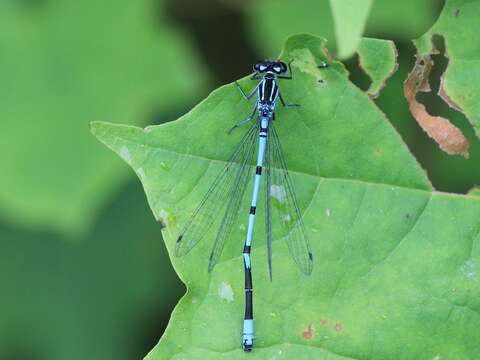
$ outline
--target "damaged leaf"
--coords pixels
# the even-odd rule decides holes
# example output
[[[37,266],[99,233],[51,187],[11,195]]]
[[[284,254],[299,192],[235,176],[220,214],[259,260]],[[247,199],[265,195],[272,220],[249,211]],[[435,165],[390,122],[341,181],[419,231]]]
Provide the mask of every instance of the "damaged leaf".
[[[419,103],[415,97],[418,91],[427,92],[431,91],[428,79],[434,61],[428,56],[424,57],[418,57],[416,62],[414,68],[408,76],[404,84],[404,95],[407,100],[409,108],[411,113],[425,132],[438,143],[440,148],[447,153],[453,155],[461,155],[468,159],[469,142],[460,130],[447,119],[443,117],[430,115],[423,104]]]
[[[480,103],[477,98],[480,91],[480,60],[478,56],[480,52],[480,41],[476,40],[478,36],[478,20],[480,16],[480,2],[476,1],[456,0],[447,0],[439,18],[429,31],[414,42],[417,48],[417,61],[413,70],[406,82],[405,86],[410,88],[405,90],[412,100],[413,84],[413,79],[419,75],[426,77],[428,73],[421,75],[422,67],[424,72],[433,65],[431,55],[437,53],[432,42],[432,36],[437,35],[443,37],[445,45],[445,55],[449,61],[448,66],[441,78],[438,94],[450,107],[463,113],[474,127],[476,135],[480,137]],[[438,142],[441,148],[449,154],[460,154],[464,156],[468,156],[468,142],[460,130],[444,118],[431,116],[426,112],[424,107],[419,107],[414,103],[410,108],[414,116],[427,133]]]
[[[270,359],[277,358],[314,359],[401,359],[474,358],[478,352],[480,297],[480,199],[434,192],[425,174],[383,114],[367,96],[350,82],[342,64],[329,60],[321,39],[308,35],[298,35],[288,40],[280,58],[291,59],[294,81],[281,81],[281,91],[287,101],[302,104],[299,108],[278,108],[275,122],[298,197],[298,202],[312,246],[315,262],[312,274],[304,277],[290,258],[287,245],[279,237],[273,240],[273,282],[269,281],[263,220],[256,224],[252,253],[256,337],[253,353],[245,355],[240,344],[244,302],[242,251],[249,205],[245,200],[219,263],[210,275],[207,270],[214,229],[186,256],[177,259],[173,254],[176,238],[190,215],[246,130],[242,127],[227,136],[227,129],[250,113],[252,104],[245,101],[232,83],[214,91],[201,103],[177,121],[144,129],[105,123],[92,123],[92,132],[131,166],[142,182],[151,208],[156,218],[169,213],[162,233],[174,267],[189,289],[173,312],[167,329],[159,343],[147,356],[148,360],[173,359]],[[240,84],[250,91],[256,84],[245,77]],[[264,216],[263,205],[256,210],[259,220]],[[329,61],[329,68],[317,68],[322,61]],[[276,218],[272,226],[280,226]]]
[[[378,97],[382,88],[385,86],[386,80],[392,76],[396,71],[398,67],[397,58],[397,51],[394,42],[389,40],[376,39],[372,38],[362,38],[357,51],[359,58],[360,66],[371,79],[372,83],[367,91],[368,96],[373,99]]]

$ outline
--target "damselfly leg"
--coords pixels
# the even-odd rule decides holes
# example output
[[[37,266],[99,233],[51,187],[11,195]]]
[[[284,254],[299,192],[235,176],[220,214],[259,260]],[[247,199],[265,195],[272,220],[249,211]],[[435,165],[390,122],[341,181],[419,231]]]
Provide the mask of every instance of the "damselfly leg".
[[[286,103],[282,96],[280,92],[279,92],[278,96],[280,100],[282,105],[285,107],[299,107],[302,105],[298,104],[295,104],[291,103],[293,104]]]
[[[247,123],[252,120],[257,110],[257,105],[255,104],[252,112],[248,117],[243,120],[239,122],[229,129],[227,133],[229,134],[236,128],[241,126],[246,123]]]
[[[237,81],[235,81],[235,84],[238,89],[244,98],[244,99],[249,100],[254,96],[256,92],[258,87],[259,87],[259,84],[257,84],[250,94],[247,95]]]

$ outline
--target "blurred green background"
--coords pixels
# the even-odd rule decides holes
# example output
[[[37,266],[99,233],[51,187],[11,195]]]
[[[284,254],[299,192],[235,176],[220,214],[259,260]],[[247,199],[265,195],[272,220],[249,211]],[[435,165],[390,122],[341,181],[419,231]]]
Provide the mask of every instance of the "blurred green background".
[[[170,313],[185,289],[173,271],[160,234],[160,228],[150,212],[140,183],[125,164],[90,135],[87,123],[97,120],[139,125],[156,124],[178,118],[215,88],[248,74],[255,60],[278,55],[286,36],[300,32],[309,32],[328,38],[331,50],[335,54],[334,30],[328,0],[223,0],[211,1],[179,0],[104,1],[42,0],[3,0],[0,8],[0,359],[141,359],[159,340],[167,324]],[[445,155],[420,128],[408,112],[402,85],[414,62],[415,49],[410,40],[419,36],[433,24],[444,3],[434,0],[378,0],[373,3],[364,36],[393,39],[398,47],[400,67],[376,102],[399,132],[438,190],[464,193],[479,182],[480,145],[465,117],[449,108],[435,94],[447,62],[443,54],[436,55],[432,77],[433,93],[418,95],[431,113],[447,117],[466,134],[471,144],[470,159]],[[369,79],[359,68],[355,56],[345,61],[353,82],[363,89],[368,89]]]

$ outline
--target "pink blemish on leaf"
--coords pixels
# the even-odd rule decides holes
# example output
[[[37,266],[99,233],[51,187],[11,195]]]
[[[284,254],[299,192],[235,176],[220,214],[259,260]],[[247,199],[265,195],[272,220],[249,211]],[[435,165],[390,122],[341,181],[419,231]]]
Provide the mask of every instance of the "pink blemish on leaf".
[[[334,327],[334,329],[337,333],[342,331],[343,329],[343,325],[340,323],[336,323]]]
[[[313,335],[312,323],[309,323],[307,327],[306,331],[303,332],[302,335],[304,339],[308,340],[312,339]]]
[[[329,323],[328,319],[321,319],[320,321],[322,325],[326,327],[326,325],[327,327]]]

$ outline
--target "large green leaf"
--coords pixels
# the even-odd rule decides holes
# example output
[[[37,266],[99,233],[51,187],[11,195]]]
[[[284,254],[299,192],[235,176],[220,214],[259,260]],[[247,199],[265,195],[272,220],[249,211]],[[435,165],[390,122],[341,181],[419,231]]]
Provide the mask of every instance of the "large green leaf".
[[[145,125],[159,111],[168,115],[189,103],[200,90],[203,79],[196,57],[185,38],[162,18],[156,2],[150,0],[136,1],[67,1],[8,1],[0,3],[0,158],[2,165],[0,181],[0,216],[14,223],[74,233],[81,232],[92,222],[100,206],[126,181],[126,169],[100,148],[85,130],[90,121],[107,119]]]
[[[449,61],[447,69],[443,75],[438,94],[453,108],[463,112],[473,126],[478,137],[480,137],[480,102],[478,101],[480,72],[480,61],[478,57],[480,53],[480,42],[476,41],[478,30],[478,20],[480,16],[480,5],[479,1],[459,0],[447,0],[438,21],[421,37],[414,42],[418,51],[417,58],[427,64],[426,69],[431,61],[431,55],[436,52],[432,42],[432,36],[441,35],[445,41],[445,53]],[[443,143],[439,141],[441,148]]]
[[[256,338],[254,354],[243,355],[240,342],[244,301],[242,252],[248,208],[246,202],[219,264],[211,274],[206,273],[212,237],[208,236],[184,258],[171,257],[175,268],[189,290],[174,311],[167,331],[157,347],[149,354],[148,359],[234,359],[248,356],[252,358],[339,359],[398,359],[467,358],[476,354],[479,335],[475,330],[480,324],[478,296],[480,292],[477,270],[479,264],[480,199],[470,196],[459,196],[434,192],[427,178],[387,120],[366,95],[350,83],[342,64],[328,60],[322,40],[308,35],[299,35],[289,39],[281,56],[285,60],[293,59],[294,80],[281,82],[281,89],[288,100],[303,105],[297,109],[278,109],[275,125],[281,138],[313,249],[315,264],[312,276],[302,276],[289,256],[286,243],[274,238],[273,283],[269,282],[263,224],[259,221],[254,234],[253,265]],[[249,113],[250,108],[231,83],[215,91],[204,101],[176,122],[144,129],[105,123],[93,123],[92,132],[131,165],[142,181],[154,216],[165,224],[163,234],[170,255],[180,230],[241,136],[241,130],[226,136],[226,130]],[[240,83],[249,89],[255,85],[247,78]],[[326,60],[331,64],[326,70],[315,65]],[[259,219],[264,215],[260,206]]]

